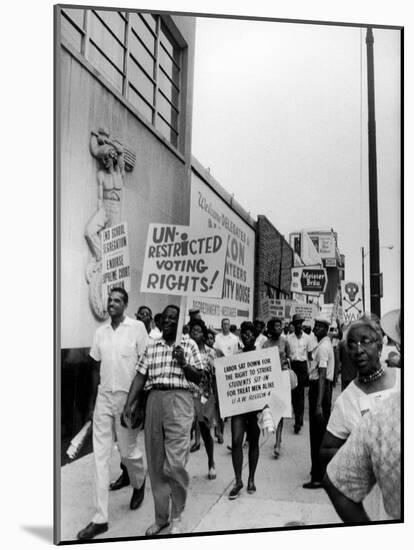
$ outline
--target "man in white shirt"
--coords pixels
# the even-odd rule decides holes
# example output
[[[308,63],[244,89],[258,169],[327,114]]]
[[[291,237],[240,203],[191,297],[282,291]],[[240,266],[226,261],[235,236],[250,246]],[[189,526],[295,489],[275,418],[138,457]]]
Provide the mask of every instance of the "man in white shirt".
[[[310,337],[303,330],[304,317],[299,314],[294,314],[292,321],[295,331],[287,336],[291,354],[291,366],[297,377],[298,381],[297,387],[292,392],[292,404],[295,418],[294,431],[297,435],[303,425],[304,404],[305,394],[305,387],[308,377],[308,363],[312,358],[312,342]]]
[[[121,416],[139,358],[145,350],[147,339],[147,332],[143,323],[127,317],[125,313],[128,303],[128,293],[122,288],[114,288],[108,298],[108,313],[111,319],[96,330],[90,356],[94,360],[93,371],[93,386],[90,404],[90,418],[93,413],[93,442],[95,473],[94,477],[95,485],[95,514],[91,522],[77,534],[79,540],[88,540],[108,530],[109,470],[113,439],[113,432],[115,432],[122,463],[126,466],[131,484],[134,488],[130,504],[130,509],[137,509],[142,503],[145,492],[145,470],[143,454],[137,444],[138,429],[129,429],[121,425]]]
[[[217,334],[215,340],[214,348],[220,352],[225,356],[229,356],[233,355],[238,352],[239,346],[238,338],[230,332],[230,320],[227,318],[223,318],[221,323],[222,329],[222,333]]]
[[[315,319],[314,333],[318,341],[318,345],[313,354],[313,358],[309,372],[309,422],[310,436],[311,458],[312,465],[311,472],[311,481],[303,485],[303,488],[310,489],[322,488],[322,482],[324,474],[324,468],[319,456],[319,452],[331,411],[332,385],[334,374],[334,354],[331,340],[328,335],[330,321],[322,316]]]

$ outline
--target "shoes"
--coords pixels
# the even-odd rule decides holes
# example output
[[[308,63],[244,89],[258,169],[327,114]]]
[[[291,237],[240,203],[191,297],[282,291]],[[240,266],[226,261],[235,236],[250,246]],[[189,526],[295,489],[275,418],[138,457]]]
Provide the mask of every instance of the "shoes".
[[[296,425],[295,423],[294,428],[294,433],[297,434],[300,432],[301,427],[300,425]]]
[[[218,435],[217,438],[217,443],[219,444],[223,444],[224,442],[223,436],[222,435]]]
[[[311,482],[304,483],[302,487],[306,489],[318,489],[323,488],[323,484],[321,482],[317,481],[309,481]]]
[[[253,481],[248,481],[247,488],[247,492],[250,494],[254,494],[252,493],[256,492],[256,487]]]
[[[139,508],[139,507],[142,503],[145,495],[145,478],[144,481],[142,485],[139,489],[133,489],[133,491],[130,503],[130,508],[131,510],[135,510]]]
[[[163,525],[158,525],[157,523],[153,523],[147,530],[146,529],[145,536],[154,536],[160,534],[160,532],[164,529],[169,526],[169,523],[167,523]]]
[[[76,535],[79,540],[88,540],[93,538],[99,534],[106,532],[108,529],[108,523],[95,523],[91,522],[83,529]]]
[[[227,450],[231,452],[232,452],[232,446],[228,445],[227,446]]]
[[[122,473],[117,480],[111,483],[109,487],[111,491],[119,490],[120,489],[129,485],[130,483],[128,472],[126,470],[122,472]]]
[[[210,467],[208,474],[208,478],[209,480],[213,480],[216,479],[216,472],[214,467],[212,467],[211,469]]]
[[[273,452],[273,457],[276,459],[278,459],[280,455],[280,447],[274,447]]]
[[[231,500],[233,500],[239,497],[241,489],[243,488],[243,483],[242,483],[234,485],[234,486],[227,497]]]
[[[182,531],[181,518],[175,518],[171,520],[170,527],[168,530],[168,534],[181,534]]]
[[[190,453],[192,453],[198,451],[200,448],[200,443],[194,443],[190,448]]]

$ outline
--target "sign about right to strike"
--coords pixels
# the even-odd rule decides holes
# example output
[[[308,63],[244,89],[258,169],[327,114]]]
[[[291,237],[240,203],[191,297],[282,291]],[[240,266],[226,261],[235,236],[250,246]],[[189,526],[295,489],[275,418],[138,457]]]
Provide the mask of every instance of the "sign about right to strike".
[[[277,394],[285,403],[290,401],[290,392],[286,395],[286,387],[283,383],[279,355],[277,347],[273,347],[216,359],[215,364],[220,413],[222,418],[257,410],[261,410],[270,400],[271,394]]]

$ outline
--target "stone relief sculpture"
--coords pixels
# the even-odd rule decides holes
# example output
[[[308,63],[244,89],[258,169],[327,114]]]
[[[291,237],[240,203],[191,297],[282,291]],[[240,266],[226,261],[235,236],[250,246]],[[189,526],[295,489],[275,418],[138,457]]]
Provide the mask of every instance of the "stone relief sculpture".
[[[85,237],[91,253],[92,257],[86,268],[86,279],[89,284],[89,298],[92,311],[99,320],[104,320],[108,317],[102,302],[102,268],[101,245],[101,234],[102,230],[122,222],[121,215],[125,170],[132,171],[135,161],[135,156],[127,150],[117,139],[112,137],[106,129],[100,127],[96,132],[92,130],[90,140],[90,151],[93,157],[97,159],[99,166],[97,174],[98,191],[97,196],[97,209],[85,226]]]

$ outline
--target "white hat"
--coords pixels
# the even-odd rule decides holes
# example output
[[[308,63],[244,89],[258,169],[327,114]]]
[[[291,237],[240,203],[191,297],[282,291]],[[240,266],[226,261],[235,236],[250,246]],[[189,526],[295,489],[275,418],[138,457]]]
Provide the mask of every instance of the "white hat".
[[[325,324],[328,327],[328,329],[331,324],[330,320],[329,320],[325,317],[321,315],[319,316],[317,316],[314,321],[315,321],[315,323]]]
[[[386,334],[388,336],[394,341],[399,344],[401,343],[400,313],[400,309],[396,309],[389,312],[382,317],[380,322],[382,328]]]

